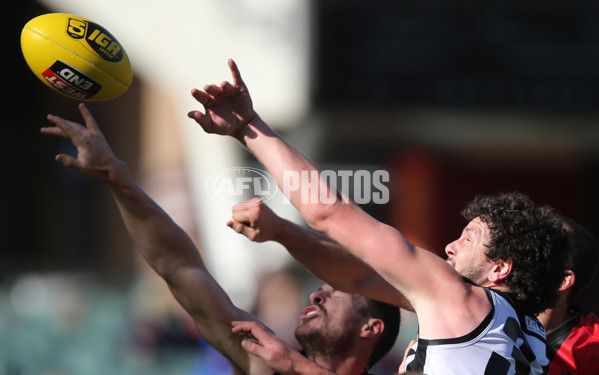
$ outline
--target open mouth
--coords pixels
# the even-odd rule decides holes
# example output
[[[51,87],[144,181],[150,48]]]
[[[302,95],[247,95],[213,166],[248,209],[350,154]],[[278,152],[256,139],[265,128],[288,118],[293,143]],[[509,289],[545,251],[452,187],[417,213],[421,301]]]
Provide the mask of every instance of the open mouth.
[[[314,305],[309,305],[311,306],[307,306],[302,310],[302,314],[300,317],[301,320],[305,320],[310,319],[319,315],[319,311],[320,312],[318,307]]]

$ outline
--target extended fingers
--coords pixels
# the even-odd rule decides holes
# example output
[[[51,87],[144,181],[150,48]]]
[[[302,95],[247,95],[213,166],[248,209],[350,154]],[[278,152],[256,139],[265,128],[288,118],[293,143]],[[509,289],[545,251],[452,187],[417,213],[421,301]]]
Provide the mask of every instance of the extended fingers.
[[[218,86],[213,84],[204,86],[203,90],[193,89],[192,92],[192,96],[202,104],[205,106],[208,105],[218,97],[225,96],[232,96],[238,94],[240,90],[238,86],[232,85],[230,82],[224,81]]]
[[[221,94],[222,94],[223,91],[221,87],[213,84],[209,85],[204,86],[204,90],[205,92],[213,97],[215,97]]]
[[[48,120],[53,123],[58,127],[56,128],[51,128],[45,127],[41,129],[42,133],[52,135],[57,135],[65,137],[72,138],[78,134],[78,128],[82,126],[80,125],[55,115],[50,114],[46,116]]]
[[[55,127],[42,127],[40,130],[41,133],[46,135],[59,136],[66,137],[66,136],[62,130],[58,127],[54,126]]]
[[[82,167],[80,162],[76,159],[69,155],[63,154],[58,154],[55,159],[57,162],[65,167],[72,169],[76,171],[80,171]]]
[[[258,322],[254,321],[231,321],[232,329],[232,333],[238,333],[242,332],[251,333],[256,339],[260,340],[268,338],[274,335],[270,330]]]
[[[210,133],[214,131],[214,125],[211,117],[199,111],[195,110],[188,112],[188,117],[194,119],[206,132]]]
[[[210,103],[214,98],[213,96],[204,91],[196,89],[192,89],[191,94],[194,98],[204,106]]]
[[[239,93],[239,88],[226,81],[221,83],[221,88],[223,93],[227,95],[235,95]]]
[[[100,131],[99,127],[97,123],[88,109],[83,103],[79,103],[79,110],[83,117],[87,126],[87,128],[93,131],[98,132]]]
[[[228,63],[233,79],[233,85],[236,86],[240,86],[245,88],[245,84],[241,76],[241,74],[236,64],[233,59],[228,59]]]
[[[232,321],[231,324],[233,333],[247,332],[252,331],[247,323],[249,323],[249,321]]]

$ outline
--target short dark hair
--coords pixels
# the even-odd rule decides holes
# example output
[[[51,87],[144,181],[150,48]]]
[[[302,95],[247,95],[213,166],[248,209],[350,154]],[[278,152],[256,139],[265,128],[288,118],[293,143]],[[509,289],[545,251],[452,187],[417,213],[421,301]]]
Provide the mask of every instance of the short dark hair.
[[[552,307],[557,298],[558,289],[565,275],[565,263],[567,236],[560,217],[554,209],[548,206],[536,206],[528,196],[517,192],[513,192],[490,196],[476,196],[461,213],[468,221],[478,217],[490,228],[490,238],[485,255],[492,261],[512,259],[512,270],[504,281],[527,314],[536,315],[547,308]]]
[[[400,309],[396,306],[382,302],[365,298],[366,302],[366,306],[359,312],[364,316],[382,320],[384,324],[384,328],[382,333],[376,342],[369,360],[369,368],[373,366],[385,356],[393,347],[397,338],[400,326]]]
[[[568,298],[570,303],[574,302],[580,295],[582,291],[590,285],[598,271],[599,265],[599,250],[595,239],[591,233],[583,227],[568,217],[562,216],[563,224],[568,236],[568,248],[565,265],[567,270],[572,270],[575,275],[575,283],[571,288]]]

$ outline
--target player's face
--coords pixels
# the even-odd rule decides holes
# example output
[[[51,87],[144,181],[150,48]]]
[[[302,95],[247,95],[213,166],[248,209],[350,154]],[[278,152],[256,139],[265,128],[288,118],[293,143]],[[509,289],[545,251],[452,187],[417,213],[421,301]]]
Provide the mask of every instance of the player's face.
[[[304,308],[300,317],[300,324],[296,330],[295,334],[298,341],[308,354],[332,350],[341,351],[352,344],[358,335],[362,324],[368,321],[359,310],[367,304],[362,297],[352,294],[339,291],[326,284],[310,295],[310,304]]]
[[[494,264],[490,261],[486,255],[486,248],[485,244],[489,243],[490,233],[488,226],[477,217],[469,222],[462,232],[461,236],[456,240],[447,245],[445,251],[448,257],[447,262],[451,264],[457,271],[462,276],[481,286],[488,286],[487,278],[493,268]]]

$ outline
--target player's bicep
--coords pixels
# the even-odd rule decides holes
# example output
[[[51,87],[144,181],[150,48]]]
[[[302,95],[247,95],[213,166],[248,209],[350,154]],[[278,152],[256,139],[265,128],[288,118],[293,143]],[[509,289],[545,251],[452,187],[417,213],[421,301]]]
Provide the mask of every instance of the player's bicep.
[[[325,227],[325,234],[337,241],[349,251],[368,265],[388,283],[397,290],[411,302],[413,298],[419,295],[427,294],[437,288],[440,281],[439,275],[456,273],[446,262],[436,255],[409,242],[397,229],[376,220],[358,208],[347,205],[336,210]]]

